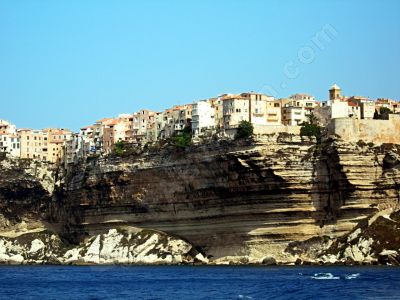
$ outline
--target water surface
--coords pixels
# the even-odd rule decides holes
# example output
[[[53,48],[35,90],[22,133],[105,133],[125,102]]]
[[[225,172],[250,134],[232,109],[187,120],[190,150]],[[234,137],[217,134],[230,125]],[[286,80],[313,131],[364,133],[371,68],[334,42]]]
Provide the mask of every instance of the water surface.
[[[207,266],[203,267],[179,266],[99,266],[95,267],[51,266],[0,266],[0,299],[7,299],[312,299],[400,299],[400,268],[382,267],[226,267]]]

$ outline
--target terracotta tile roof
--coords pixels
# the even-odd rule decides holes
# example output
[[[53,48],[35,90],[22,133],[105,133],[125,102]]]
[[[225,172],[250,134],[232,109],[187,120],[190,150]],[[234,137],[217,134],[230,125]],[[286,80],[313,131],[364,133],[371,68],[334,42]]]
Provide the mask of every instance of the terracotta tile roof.
[[[98,123],[103,123],[107,121],[113,119],[111,118],[105,118],[101,119],[95,122]]]
[[[348,106],[354,107],[358,107],[359,105],[356,103],[349,101],[348,102]]]
[[[87,127],[82,127],[81,130],[92,129],[95,127],[93,126],[85,126]]]
[[[109,120],[105,122],[104,121],[104,125],[110,126],[115,125],[119,124],[118,123],[118,120],[116,119],[111,119]]]

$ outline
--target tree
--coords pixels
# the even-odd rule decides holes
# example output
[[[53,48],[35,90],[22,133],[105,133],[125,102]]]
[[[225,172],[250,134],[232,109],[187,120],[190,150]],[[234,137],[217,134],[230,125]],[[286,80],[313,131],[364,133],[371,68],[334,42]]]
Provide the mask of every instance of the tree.
[[[237,132],[235,136],[235,139],[244,139],[249,138],[253,135],[254,129],[254,127],[252,123],[248,121],[241,121],[238,127]]]
[[[114,144],[114,151],[116,155],[120,156],[124,153],[125,147],[124,143],[121,141],[119,141]]]
[[[300,135],[303,136],[309,136],[309,137],[313,136],[317,138],[317,140],[319,140],[321,135],[321,129],[319,125],[318,124],[318,119],[311,111],[311,113],[307,115],[307,117],[308,121],[302,123],[302,125],[300,131]]]
[[[192,130],[190,126],[186,126],[180,135],[174,137],[174,144],[179,148],[185,148],[191,144],[192,136]]]
[[[384,107],[380,107],[379,112],[378,114],[378,111],[375,111],[374,115],[374,119],[387,120],[389,119],[389,114],[394,113],[388,108]]]
[[[380,107],[380,112],[381,116],[383,114],[392,114],[393,112],[388,108],[384,107]]]

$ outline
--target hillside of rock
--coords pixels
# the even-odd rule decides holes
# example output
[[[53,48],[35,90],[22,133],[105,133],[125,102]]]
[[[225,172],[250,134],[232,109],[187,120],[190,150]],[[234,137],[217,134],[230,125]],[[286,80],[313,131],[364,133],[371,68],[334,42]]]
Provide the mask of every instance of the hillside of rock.
[[[74,215],[60,215],[59,223],[67,224],[67,229],[76,236],[85,233],[94,234],[105,229],[121,226],[131,226],[155,229],[181,237],[202,250],[211,260],[245,256],[251,261],[257,261],[269,254],[279,261],[296,261],[296,256],[285,251],[289,243],[325,236],[335,238],[351,231],[359,222],[380,210],[397,206],[399,202],[399,146],[390,144],[347,143],[336,137],[327,138],[321,143],[303,140],[298,136],[286,134],[276,134],[259,137],[254,143],[216,143],[179,150],[164,149],[154,153],[94,160],[70,170],[65,180],[64,193],[58,201],[63,211],[67,207]]]
[[[299,260],[321,260],[321,255],[334,255],[337,262],[347,259],[345,248],[336,246],[337,251],[326,252],[342,237],[350,233],[373,215],[382,211],[399,209],[400,199],[400,146],[393,144],[376,144],[360,141],[353,143],[343,141],[337,136],[325,137],[321,143],[289,134],[260,135],[253,141],[215,141],[182,149],[167,145],[157,149],[151,148],[127,155],[93,158],[65,170],[48,164],[25,160],[0,159],[0,235],[8,246],[17,244],[29,252],[31,244],[23,246],[14,240],[22,236],[51,233],[63,244],[79,250],[68,252],[71,259],[88,263],[144,263],[136,258],[134,245],[144,243],[157,244],[151,234],[140,237],[131,234],[129,239],[124,235],[122,246],[114,241],[120,237],[119,228],[141,228],[165,234],[186,244],[209,259],[210,263],[293,263]],[[154,246],[163,260],[172,263],[192,261],[194,252],[164,255],[159,246]],[[5,251],[6,259],[18,254]],[[27,262],[30,258],[21,254]]]

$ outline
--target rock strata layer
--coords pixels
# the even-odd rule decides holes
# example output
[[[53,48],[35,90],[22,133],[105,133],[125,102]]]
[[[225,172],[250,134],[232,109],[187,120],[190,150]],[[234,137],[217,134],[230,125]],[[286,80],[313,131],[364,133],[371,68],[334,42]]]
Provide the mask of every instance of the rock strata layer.
[[[350,233],[372,215],[388,209],[398,209],[400,196],[400,146],[391,144],[354,143],[344,142],[338,136],[329,137],[318,143],[312,140],[303,140],[298,136],[287,134],[274,134],[260,136],[256,141],[228,142],[220,141],[204,145],[192,146],[184,150],[168,146],[155,152],[149,150],[131,156],[90,159],[65,171],[52,169],[48,166],[27,161],[1,161],[0,186],[0,217],[1,235],[6,243],[25,234],[32,234],[46,230],[57,233],[56,238],[75,245],[67,257],[58,255],[63,263],[75,261],[85,263],[146,263],[146,258],[142,259],[136,245],[149,243],[152,250],[144,256],[155,255],[150,262],[176,263],[193,262],[200,251],[213,263],[260,263],[271,264],[322,261],[321,256],[334,253],[323,252],[334,246],[338,238]],[[145,236],[120,231],[123,228],[136,228],[165,233]],[[176,253],[172,248],[156,246],[166,239],[173,244],[178,240],[182,248]],[[347,256],[340,250],[334,254],[339,262]],[[21,254],[26,262],[30,259]]]

